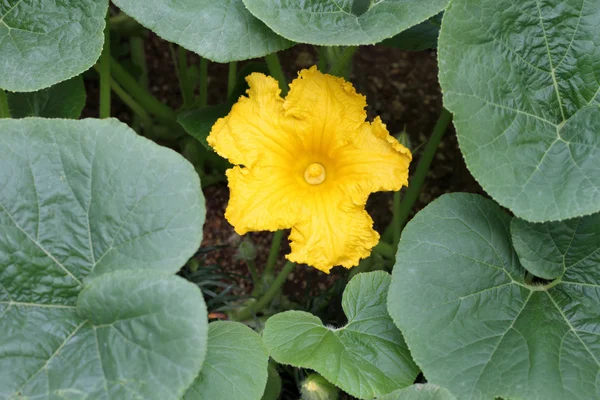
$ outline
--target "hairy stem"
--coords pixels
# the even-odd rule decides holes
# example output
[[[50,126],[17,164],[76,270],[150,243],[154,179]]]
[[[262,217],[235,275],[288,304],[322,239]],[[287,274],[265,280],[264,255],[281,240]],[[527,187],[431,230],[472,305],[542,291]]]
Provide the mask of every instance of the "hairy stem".
[[[272,53],[264,57],[267,64],[270,74],[278,81],[282,96],[286,96],[288,92],[288,87],[287,80],[284,73],[279,60],[277,53]]]
[[[284,231],[280,230],[274,233],[270,250],[268,257],[266,266],[263,273],[265,276],[272,275],[275,268],[276,262],[278,257]]]
[[[190,107],[193,103],[193,96],[194,86],[189,80],[187,53],[186,49],[178,45],[177,52],[177,66],[176,70],[180,87],[180,91],[183,99],[183,107],[186,108]]]
[[[331,75],[345,77],[347,78],[347,74],[350,72],[348,67],[351,61],[353,56],[357,50],[359,46],[346,46],[340,56],[337,59],[335,63],[329,72]]]
[[[239,321],[247,320],[270,304],[285,282],[289,274],[294,268],[296,264],[288,261],[273,282],[267,291],[263,294],[261,298],[238,311],[231,314],[231,319]]]

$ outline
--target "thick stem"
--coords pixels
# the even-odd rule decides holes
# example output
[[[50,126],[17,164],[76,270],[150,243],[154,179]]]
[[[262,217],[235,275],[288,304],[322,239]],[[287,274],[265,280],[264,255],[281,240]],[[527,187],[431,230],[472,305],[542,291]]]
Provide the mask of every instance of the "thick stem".
[[[186,49],[178,45],[177,54],[177,66],[176,70],[180,87],[180,91],[183,99],[183,107],[186,108],[190,107],[193,103],[193,95],[194,87],[189,80],[187,53]]]
[[[390,259],[394,259],[395,257],[396,249],[395,251],[395,246],[393,246],[386,242],[382,241],[380,241],[374,248],[373,246],[372,252],[377,253],[386,258]]]
[[[393,239],[393,244],[397,245],[399,241],[401,234],[402,229],[399,222],[401,202],[401,198],[400,191],[396,191],[393,195],[393,217],[392,221]]]
[[[111,59],[111,68],[112,76],[124,90],[125,90],[147,111],[155,115],[160,119],[170,123],[175,123],[176,115],[175,111],[155,98],[151,93],[140,85],[116,60]]]
[[[109,118],[111,114],[111,67],[110,44],[110,21],[109,17],[110,13],[107,12],[104,42],[103,48],[99,63],[100,86],[99,91],[100,91],[99,106],[99,118]]]
[[[115,82],[112,82],[111,87],[112,89],[122,102],[130,108],[139,119],[143,127],[147,130],[152,127],[152,119],[142,107],[122,88]]]
[[[272,284],[262,297],[255,302],[250,304],[237,312],[232,313],[231,319],[239,321],[247,320],[270,304],[274,297],[278,293],[285,282],[290,272],[292,271],[296,264],[288,261],[275,279]]]
[[[270,250],[268,257],[266,266],[263,272],[265,276],[273,275],[274,270],[279,253],[284,231],[280,230],[274,233]]]
[[[278,81],[282,96],[286,96],[288,92],[288,87],[287,80],[284,73],[279,60],[277,53],[272,53],[264,57],[267,64],[270,74]]]
[[[4,90],[0,88],[0,118],[11,118],[10,112],[8,104],[7,96]]]
[[[441,140],[452,118],[451,113],[444,108],[433,130],[432,135],[428,142],[420,159],[415,172],[409,182],[409,184],[397,213],[398,215],[396,223],[400,230],[404,226],[414,205],[420,194],[426,177],[429,171],[431,164]]]
[[[230,97],[234,89],[236,84],[237,74],[237,62],[234,61],[229,63],[228,77],[227,96]]]
[[[250,272],[254,287],[258,285],[260,279],[258,274],[254,260],[248,260],[247,263],[248,268]]]
[[[199,94],[198,98],[199,106],[203,107],[207,106],[208,102],[208,60],[204,58],[201,58],[200,61],[199,86]]]
[[[359,46],[348,46],[344,48],[344,49],[341,55],[337,59],[330,71],[330,74],[336,76],[347,77],[349,71],[348,66],[351,61],[354,54],[357,50]]]
[[[149,84],[148,71],[144,47],[144,42],[142,38],[137,36],[132,36],[129,41],[130,45],[132,62],[141,72],[137,82],[145,89],[147,89]],[[142,122],[140,117],[137,114],[134,118],[133,123],[134,130],[139,131],[140,125],[142,124],[146,125],[147,121]],[[150,129],[150,126],[146,126],[146,129]],[[114,91],[114,86],[112,86]]]

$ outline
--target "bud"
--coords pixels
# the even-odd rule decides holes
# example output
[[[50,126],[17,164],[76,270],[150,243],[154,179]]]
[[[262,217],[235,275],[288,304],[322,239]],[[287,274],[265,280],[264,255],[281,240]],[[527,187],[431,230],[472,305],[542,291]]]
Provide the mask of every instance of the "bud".
[[[311,373],[304,381],[301,386],[301,400],[334,400],[338,399],[339,392],[338,388],[333,385],[320,375],[316,373]]]
[[[239,260],[250,261],[254,261],[257,255],[257,251],[256,247],[249,237],[245,237],[242,241],[238,247],[237,252],[235,258]]]
[[[411,147],[412,149],[410,138],[408,133],[405,127],[402,132],[396,135],[395,136],[399,143],[401,144],[410,150],[412,150]]]

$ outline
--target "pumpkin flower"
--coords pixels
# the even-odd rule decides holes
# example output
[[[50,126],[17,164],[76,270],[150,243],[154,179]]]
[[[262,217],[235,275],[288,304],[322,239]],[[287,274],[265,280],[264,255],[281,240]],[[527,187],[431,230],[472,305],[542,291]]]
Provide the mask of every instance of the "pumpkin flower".
[[[378,116],[372,123],[366,122],[366,98],[356,92],[352,84],[340,78],[324,74],[314,67],[299,72],[299,77],[290,84],[290,91],[285,99],[281,98],[278,82],[274,79],[259,73],[253,73],[246,78],[249,85],[248,96],[241,96],[228,115],[215,123],[207,140],[218,154],[228,159],[235,166],[227,171],[230,193],[230,199],[224,216],[241,236],[250,231],[291,229],[290,239],[291,253],[285,257],[290,261],[307,264],[327,273],[333,266],[340,265],[350,268],[369,255],[379,239],[378,233],[372,229],[373,222],[364,207],[370,193],[378,191],[396,191],[407,185],[408,169],[412,153],[389,134],[384,124]]]

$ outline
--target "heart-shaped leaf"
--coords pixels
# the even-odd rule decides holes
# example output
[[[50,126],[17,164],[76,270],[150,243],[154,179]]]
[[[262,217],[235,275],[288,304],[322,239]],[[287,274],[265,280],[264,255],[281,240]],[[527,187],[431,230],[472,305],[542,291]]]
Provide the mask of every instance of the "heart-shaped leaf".
[[[469,0],[454,0],[446,12],[439,38],[439,57],[440,79],[446,107],[453,112],[460,146],[469,169],[485,190],[502,205],[509,208],[519,217],[536,222],[567,219],[600,211],[600,106],[600,28],[600,0],[550,0],[542,2],[538,0],[485,0],[474,3]]]
[[[207,333],[206,310],[199,288],[172,275],[196,250],[201,240],[204,209],[199,180],[192,166],[175,153],[136,135],[131,129],[115,120],[49,120],[33,118],[21,120],[1,120],[0,165],[0,368],[0,398],[112,398],[179,399],[198,374],[204,357]]]
[[[418,213],[406,227],[401,238],[388,297],[388,310],[401,329],[416,361],[429,381],[447,388],[459,399],[493,399],[497,397],[531,399],[591,399],[600,397],[600,345],[600,320],[598,316],[600,305],[600,224],[592,224],[589,217],[582,217],[580,224],[589,228],[586,232],[577,230],[564,273],[552,282],[530,283],[524,279],[526,274],[512,246],[509,229],[511,219],[497,204],[478,195],[455,194],[443,196]],[[596,249],[574,242],[580,240],[596,243]]]
[[[347,325],[337,329],[324,326],[319,318],[306,312],[290,311],[278,314],[270,318],[266,323],[263,338],[272,358],[281,363],[315,370],[329,381],[348,393],[359,398],[368,399],[388,393],[396,389],[412,384],[418,372],[400,332],[394,325],[386,310],[386,298],[391,276],[384,272],[378,271],[369,273],[358,274],[348,284],[343,294],[342,307],[348,319]]]
[[[278,34],[296,42],[323,45],[351,45],[374,44],[391,37],[435,15],[445,8],[450,0],[431,0],[409,1],[385,0],[374,1],[358,0],[341,1],[331,0],[309,0],[300,2],[291,0],[242,0],[249,10]]]
[[[116,5],[140,23],[166,40],[173,42],[204,57],[217,62],[227,62],[260,57],[290,47],[293,43],[277,35],[247,10],[241,0],[214,1],[210,0],[182,0],[178,1],[162,0],[112,0]]]
[[[403,389],[398,390],[377,399],[378,400],[457,400],[447,389],[429,383],[427,384],[415,384]]]
[[[217,321],[209,324],[208,348],[205,360],[200,375],[184,396],[184,400],[213,399],[257,400],[261,398],[267,382],[268,372],[268,352],[260,336],[242,323]]]
[[[65,118],[78,119],[85,105],[86,99],[86,94],[82,76],[78,76],[45,89],[39,91],[26,93],[7,93],[7,98],[11,115],[14,118],[21,118],[35,116],[49,118]]]
[[[104,40],[105,17],[108,7],[108,0],[45,0],[41,1],[5,0],[0,3],[0,87],[12,91],[34,91],[45,88],[80,74],[91,67],[99,58]]]

